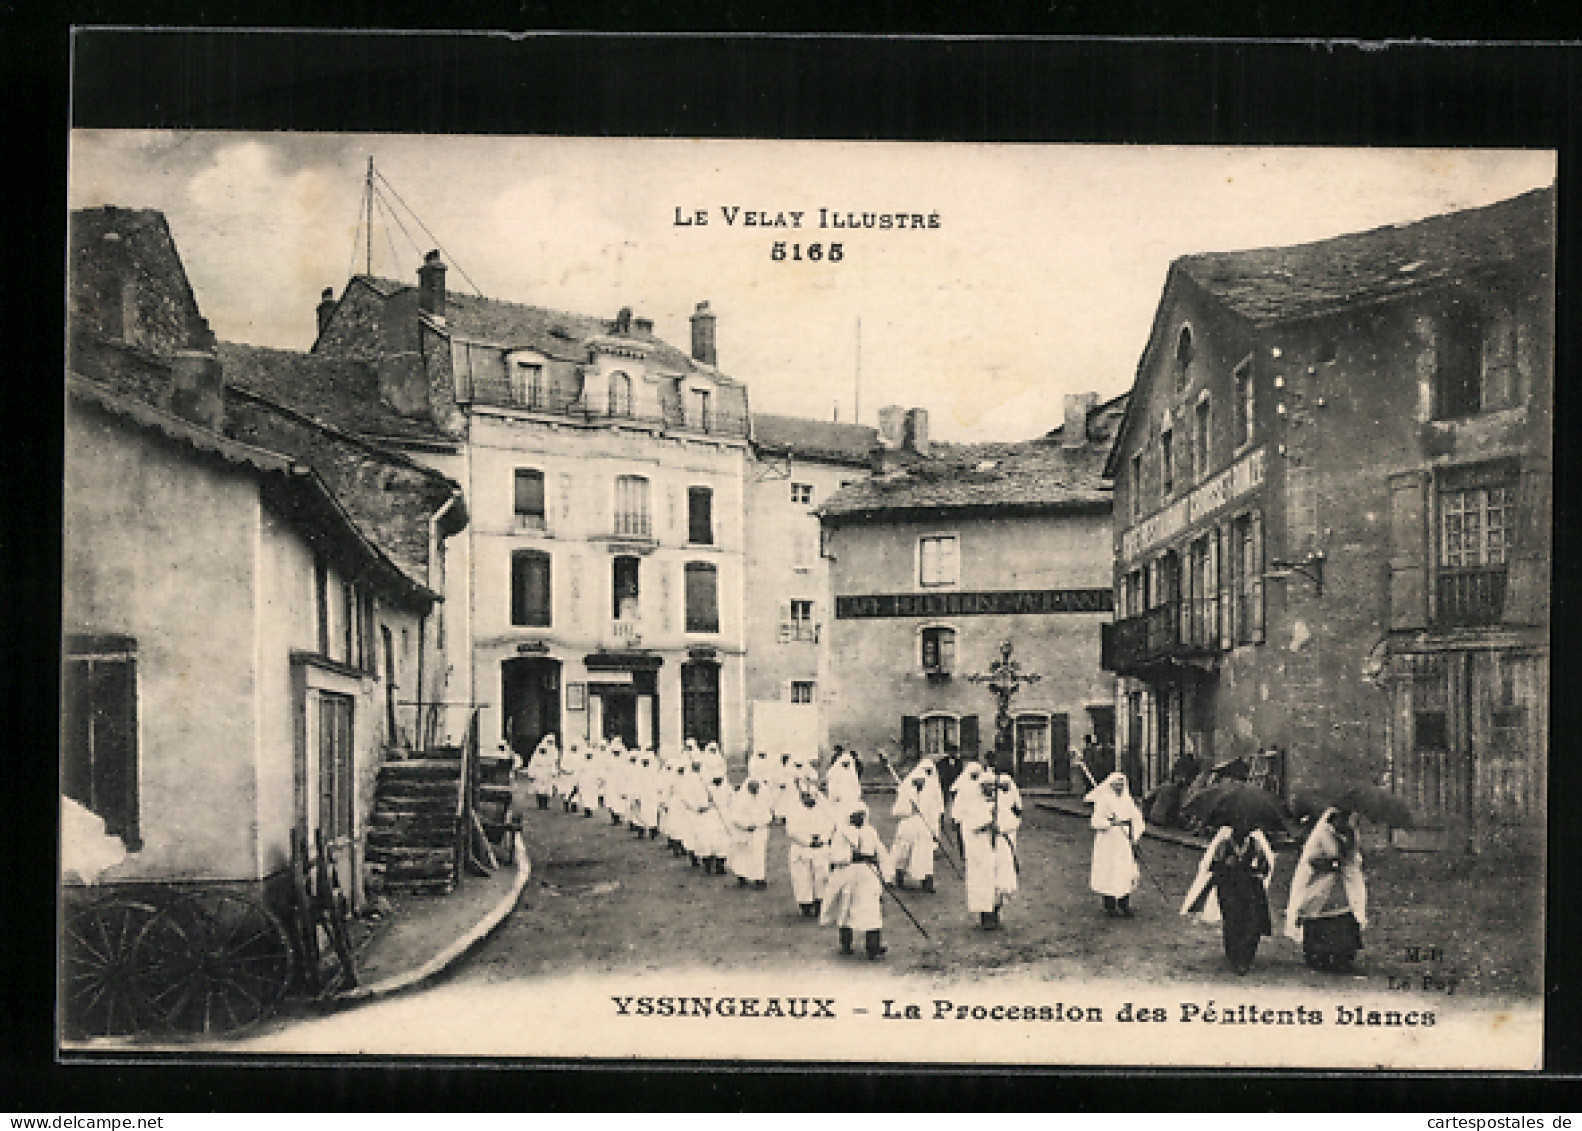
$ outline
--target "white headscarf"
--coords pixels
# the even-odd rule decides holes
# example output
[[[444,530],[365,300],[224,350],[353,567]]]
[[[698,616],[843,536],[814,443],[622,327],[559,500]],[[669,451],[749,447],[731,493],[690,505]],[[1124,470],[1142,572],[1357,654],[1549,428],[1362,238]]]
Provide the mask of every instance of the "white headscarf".
[[[1288,900],[1284,933],[1291,939],[1301,941],[1300,918],[1325,902],[1338,878],[1359,927],[1367,927],[1366,902],[1366,885],[1362,871],[1362,856],[1354,841],[1349,853],[1343,849],[1333,821],[1339,810],[1331,806],[1325,809],[1309,834],[1294,870]],[[1338,870],[1321,869],[1322,860],[1339,860]]]
[[[1145,828],[1144,818],[1129,791],[1129,784],[1125,774],[1120,771],[1114,771],[1090,790],[1083,800],[1094,805],[1094,810],[1089,823],[1094,829],[1102,829],[1110,824],[1109,818],[1114,816],[1116,826],[1125,826],[1129,823],[1129,835],[1134,844],[1141,839]],[[1122,786],[1118,794],[1114,789],[1116,782]]]

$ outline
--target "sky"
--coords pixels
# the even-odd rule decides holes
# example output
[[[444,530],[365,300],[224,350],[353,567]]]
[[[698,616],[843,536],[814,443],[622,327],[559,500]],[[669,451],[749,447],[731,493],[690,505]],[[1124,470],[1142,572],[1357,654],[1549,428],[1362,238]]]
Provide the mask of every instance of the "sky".
[[[452,289],[611,318],[623,306],[654,320],[658,336],[688,349],[692,309],[706,299],[717,316],[719,368],[747,384],[752,410],[873,423],[884,403],[928,408],[933,437],[957,441],[1022,440],[1060,424],[1064,394],[1094,390],[1107,398],[1129,389],[1170,262],[1180,255],[1300,243],[1493,202],[1554,181],[1556,156],[1548,151],[1228,148],[241,133],[75,131],[71,141],[69,205],[155,208],[166,215],[202,310],[221,339],[305,351],[312,343],[318,294],[364,269],[366,232],[359,237],[365,171],[372,156],[391,210],[376,209],[371,242],[372,272],[412,282],[424,250],[443,247]],[[905,214],[905,226],[841,231],[817,228],[819,212]],[[746,226],[748,212],[790,216],[801,211],[801,229]]]

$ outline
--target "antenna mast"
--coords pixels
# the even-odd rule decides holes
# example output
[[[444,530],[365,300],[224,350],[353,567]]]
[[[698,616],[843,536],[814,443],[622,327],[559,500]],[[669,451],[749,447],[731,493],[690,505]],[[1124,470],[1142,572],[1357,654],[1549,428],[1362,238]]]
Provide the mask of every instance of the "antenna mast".
[[[367,210],[367,225],[365,237],[365,275],[371,276],[371,245],[374,183],[374,158],[370,155],[368,159],[365,187]]]

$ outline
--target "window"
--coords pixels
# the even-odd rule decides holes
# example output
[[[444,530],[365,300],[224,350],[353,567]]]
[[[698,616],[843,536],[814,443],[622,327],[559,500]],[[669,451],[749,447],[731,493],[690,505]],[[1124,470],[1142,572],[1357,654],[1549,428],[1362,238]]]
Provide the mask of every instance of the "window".
[[[958,538],[954,535],[936,535],[919,538],[919,581],[922,586],[954,585],[959,582],[960,565]]]
[[[711,409],[711,392],[706,389],[692,389],[691,394],[691,426],[699,430],[707,432],[712,431],[713,425]]]
[[[640,558],[633,556],[622,555],[614,558],[612,566],[612,617],[618,621],[632,621],[637,619],[639,608],[639,586]]]
[[[716,567],[710,563],[688,562],[685,566],[685,631],[690,632],[714,633],[719,631]]]
[[[620,371],[613,371],[609,377],[609,416],[632,417],[634,409],[632,380],[628,375]]]
[[[1512,543],[1511,524],[1515,513],[1515,484],[1508,480],[1443,490],[1439,494],[1440,529],[1437,586],[1437,618],[1441,624],[1466,626],[1498,623],[1503,614],[1507,563]]]
[[[818,554],[817,532],[801,527],[792,532],[792,568],[799,572],[805,572],[812,569]]]
[[[712,490],[707,487],[690,487],[688,491],[688,541],[693,544],[704,545],[713,544],[712,515]]]
[[[1135,520],[1140,518],[1142,513],[1142,455],[1139,453],[1132,456],[1130,462],[1129,493],[1131,517]]]
[[[929,627],[921,631],[921,665],[924,671],[931,674],[949,674],[954,668],[956,632],[948,627]]]
[[[544,383],[543,365],[519,360],[512,366],[511,377],[511,390],[513,401],[516,405],[531,409],[542,409],[547,407]]]
[[[1207,478],[1211,464],[1211,399],[1205,396],[1198,401],[1194,412],[1193,455],[1196,481],[1200,482]]]
[[[314,558],[314,599],[315,603],[317,652],[322,655],[329,655],[329,621],[330,617],[328,587],[328,575],[327,566],[321,558]]]
[[[511,623],[516,626],[545,627],[551,625],[551,562],[548,554],[533,549],[513,552],[511,560]]]
[[[354,815],[352,735],[354,700],[348,695],[321,691],[317,693],[319,798],[318,825],[328,840],[343,839],[352,836]]]
[[[1241,362],[1234,372],[1236,407],[1236,446],[1239,448],[1251,442],[1254,432],[1255,405],[1251,358]]]
[[[1192,331],[1189,325],[1183,324],[1179,332],[1175,358],[1175,388],[1178,393],[1186,389],[1190,380],[1190,367],[1196,351]]]
[[[543,473],[537,470],[525,469],[516,469],[514,473],[514,513],[518,527],[541,529],[545,528],[545,486]]]
[[[790,699],[793,704],[810,704],[814,702],[815,681],[792,681],[790,687]]]
[[[791,639],[802,641],[817,641],[817,627],[814,622],[814,602],[810,599],[794,599],[789,602],[790,630]]]
[[[790,487],[791,491],[791,500],[794,505],[811,505],[813,500],[813,488],[812,484],[792,483]]]
[[[925,756],[940,757],[951,751],[960,751],[960,721],[954,716],[936,716],[923,717],[921,730],[922,752]]]
[[[1483,327],[1481,321],[1463,307],[1452,320],[1447,320],[1441,325],[1436,344],[1436,416],[1442,419],[1452,419],[1478,414],[1482,409],[1483,346]]]
[[[1048,763],[1050,759],[1050,720],[1043,716],[1022,716],[1015,721],[1016,756],[1018,765],[1029,763]]]
[[[349,665],[365,670],[371,670],[372,656],[371,632],[372,626],[372,602],[355,582],[342,580],[341,585],[341,618],[337,643],[341,650],[340,655],[333,657]]]
[[[1163,499],[1169,499],[1174,489],[1174,469],[1173,433],[1169,428],[1160,433],[1161,473],[1161,490]]]
[[[619,476],[615,482],[614,534],[618,536],[644,538],[651,538],[650,497],[650,484],[646,478],[639,476]]]
[[[131,851],[141,848],[139,821],[136,642],[126,637],[69,636],[66,647],[63,693],[62,791],[66,796],[78,802],[103,819],[107,835],[120,837]]]

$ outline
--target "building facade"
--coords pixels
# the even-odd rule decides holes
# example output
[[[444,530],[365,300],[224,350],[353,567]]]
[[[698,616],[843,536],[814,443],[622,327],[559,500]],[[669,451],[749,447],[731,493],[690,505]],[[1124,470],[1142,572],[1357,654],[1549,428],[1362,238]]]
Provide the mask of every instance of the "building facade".
[[[291,834],[318,832],[350,862],[351,897],[362,901],[362,858],[378,767],[397,737],[396,698],[424,685],[443,696],[443,671],[422,649],[438,595],[425,582],[467,514],[444,477],[355,444],[291,411],[232,389],[161,215],[117,208],[74,213],[64,503],[62,792],[98,815],[129,852],[102,882],[216,883],[258,888],[277,906],[290,898]]]
[[[1105,667],[1116,673],[1122,759],[1137,789],[1151,788],[1187,756],[1200,764],[1274,750],[1287,793],[1353,781],[1391,784],[1428,823],[1449,828],[1524,821],[1542,814],[1547,708],[1554,194],[1552,188],[1483,208],[1297,247],[1185,257],[1171,267],[1129,405],[1105,471],[1115,480],[1115,624],[1105,632]]]
[[[1068,790],[1083,780],[1070,755],[1090,738],[1103,746],[1113,742],[1113,678],[1099,668],[1100,631],[1110,617],[1110,491],[1099,475],[1121,404],[1099,405],[1093,394],[1067,399],[1065,424],[1045,438],[1021,444],[930,445],[923,410],[883,409],[872,478],[845,488],[820,508],[834,594],[830,663],[839,693],[830,705],[830,739],[852,748],[938,756],[951,751],[996,760],[1026,784]],[[986,688],[966,677],[987,672],[1008,640],[1023,668],[1042,677],[1014,696],[1008,748],[996,751],[995,701]]]
[[[745,389],[715,367],[715,315],[701,302],[693,316],[693,349],[690,356],[654,337],[652,323],[623,310],[611,320],[447,292],[445,266],[431,253],[414,286],[359,275],[320,306],[315,356],[363,360],[377,372],[381,399],[402,416],[426,422],[450,440],[450,445],[408,444],[410,455],[462,481],[473,517],[466,540],[466,563],[446,576],[447,603],[467,611],[452,646],[457,697],[481,705],[483,735],[528,755],[546,733],[566,742],[619,736],[627,745],[675,749],[688,737],[740,754],[746,743],[744,486],[749,434]]]
[[[829,697],[835,693],[829,661],[833,605],[829,561],[822,555],[818,507],[848,484],[867,478],[876,433],[872,427],[758,413],[753,415],[753,459],[747,467],[746,498],[747,536],[747,595],[745,611],[749,718],[752,747],[775,756],[788,753],[813,760],[828,748]]]

